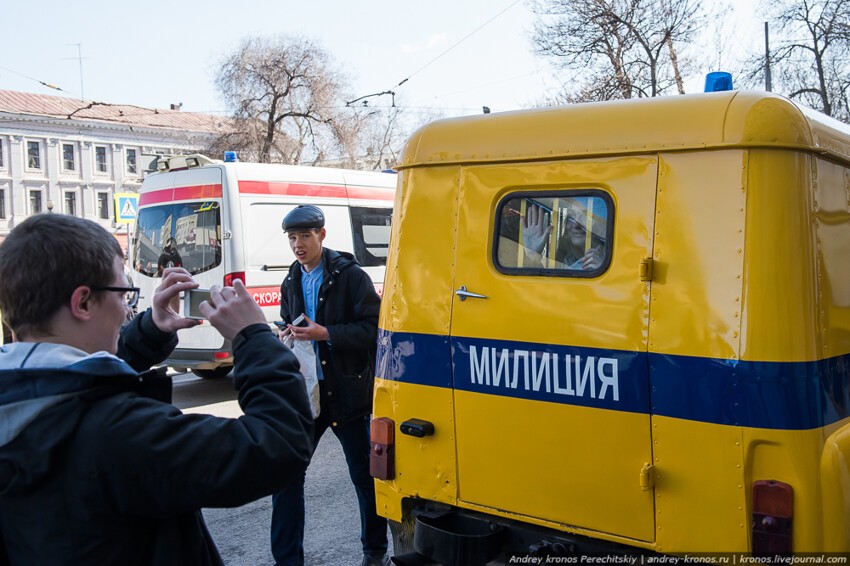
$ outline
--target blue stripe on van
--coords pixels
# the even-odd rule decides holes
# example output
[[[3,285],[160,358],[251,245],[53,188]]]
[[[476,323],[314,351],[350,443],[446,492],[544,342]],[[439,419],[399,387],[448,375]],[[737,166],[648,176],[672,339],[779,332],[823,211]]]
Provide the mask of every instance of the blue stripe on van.
[[[505,341],[406,333],[394,333],[380,330],[376,376],[389,380],[532,400],[665,416],[717,424],[775,429],[802,430],[825,426],[850,416],[850,354],[812,362],[751,362]]]

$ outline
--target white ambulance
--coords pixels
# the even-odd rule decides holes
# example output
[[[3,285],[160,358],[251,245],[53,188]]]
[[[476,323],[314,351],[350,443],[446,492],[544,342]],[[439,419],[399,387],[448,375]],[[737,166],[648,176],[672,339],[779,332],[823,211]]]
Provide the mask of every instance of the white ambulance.
[[[165,268],[174,264],[186,268],[203,289],[215,284],[228,285],[240,278],[263,309],[269,322],[279,319],[279,288],[294,258],[280,223],[284,216],[299,203],[320,206],[326,217],[326,247],[353,253],[380,293],[383,283],[396,181],[396,174],[327,168],[238,162],[232,154],[225,156],[224,162],[197,155],[161,158],[157,165],[158,171],[147,176],[140,190],[138,214],[131,249],[134,283],[141,288],[139,310],[148,307]],[[178,347],[165,363],[180,371],[190,370],[203,378],[227,375],[233,364],[231,345],[207,322],[197,327],[180,331]]]

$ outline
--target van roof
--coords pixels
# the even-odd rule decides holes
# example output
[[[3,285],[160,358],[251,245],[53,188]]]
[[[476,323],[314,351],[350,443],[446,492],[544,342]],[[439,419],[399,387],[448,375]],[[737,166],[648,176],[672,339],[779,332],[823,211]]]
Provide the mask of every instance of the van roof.
[[[213,167],[232,171],[238,180],[283,182],[319,183],[337,185],[383,187],[394,191],[397,183],[397,176],[392,172],[355,170],[349,169],[281,164],[273,164],[246,162],[226,162],[211,159],[201,154],[162,157],[157,166],[158,170],[147,177],[142,189],[148,189],[156,184],[153,180],[160,176],[182,170],[198,171]]]
[[[810,110],[778,95],[755,91],[729,91],[722,92],[579,104],[441,120],[426,125],[413,134],[406,144],[398,169],[420,166],[560,159],[566,158],[728,148],[781,148],[820,153],[842,161],[850,161],[850,127],[821,113]]]

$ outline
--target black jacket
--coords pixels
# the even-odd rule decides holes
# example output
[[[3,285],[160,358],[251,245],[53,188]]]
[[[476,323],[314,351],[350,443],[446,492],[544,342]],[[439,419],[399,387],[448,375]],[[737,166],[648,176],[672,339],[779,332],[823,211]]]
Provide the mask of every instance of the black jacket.
[[[364,272],[351,254],[324,248],[322,256],[323,281],[319,292],[315,322],[327,328],[330,340],[318,342],[318,352],[324,378],[321,387],[321,411],[333,422],[346,422],[371,413],[374,366],[380,299],[369,276]],[[281,286],[281,303],[280,312],[282,320],[289,323],[302,313],[306,313],[302,289],[302,270],[297,260],[291,266]]]
[[[304,471],[311,455],[313,423],[302,377],[297,370],[297,361],[263,323],[245,328],[233,341],[235,359],[234,382],[245,415],[236,420],[182,412],[170,404],[171,382],[163,368],[139,374],[139,370],[161,361],[175,348],[176,335],[159,332],[147,310],[124,328],[118,353],[126,362],[102,352],[90,355],[67,346],[47,343],[14,343],[0,348],[0,523],[0,565],[5,559],[14,565],[98,564],[147,565],[206,565],[223,563],[199,513],[201,508],[238,506],[276,491]]]

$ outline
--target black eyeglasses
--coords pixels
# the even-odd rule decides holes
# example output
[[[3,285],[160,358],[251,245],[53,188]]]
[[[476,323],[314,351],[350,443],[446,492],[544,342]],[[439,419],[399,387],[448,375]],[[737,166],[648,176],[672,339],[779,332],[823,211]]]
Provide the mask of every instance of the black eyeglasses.
[[[136,287],[124,287],[102,286],[94,286],[89,288],[93,291],[104,291],[119,292],[124,294],[124,300],[128,307],[132,308],[138,303],[140,288]]]

